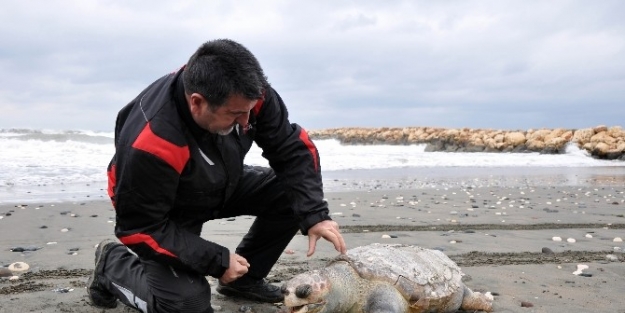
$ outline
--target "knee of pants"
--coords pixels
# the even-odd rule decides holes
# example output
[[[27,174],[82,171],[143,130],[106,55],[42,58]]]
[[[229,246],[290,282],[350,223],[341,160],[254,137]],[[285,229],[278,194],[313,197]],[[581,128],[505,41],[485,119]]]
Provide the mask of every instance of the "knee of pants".
[[[197,312],[212,313],[213,311],[211,306],[210,289],[207,293],[197,294],[199,295],[185,297],[181,302],[181,311],[186,312]]]
[[[170,299],[156,299],[155,304],[156,308],[155,312],[182,312],[189,313],[193,312],[210,313],[214,312],[211,306],[211,291],[210,288],[203,292],[194,294],[188,294],[182,293],[179,299],[173,301]]]

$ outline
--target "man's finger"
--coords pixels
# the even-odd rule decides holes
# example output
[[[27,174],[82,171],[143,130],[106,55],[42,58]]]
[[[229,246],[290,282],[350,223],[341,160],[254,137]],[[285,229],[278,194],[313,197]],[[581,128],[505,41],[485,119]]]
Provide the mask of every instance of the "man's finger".
[[[343,237],[338,229],[337,228],[336,233],[337,238],[338,236],[339,246],[337,250],[338,251],[342,254],[345,254],[347,251],[346,244]]]
[[[343,238],[340,233],[337,229],[333,228],[329,233],[329,235],[324,237],[324,238],[332,243],[337,251],[340,253],[345,254],[346,252],[346,246],[344,241]]]
[[[342,236],[339,232],[336,232],[335,235],[335,241],[333,241],[335,248],[339,253],[344,254],[346,253],[346,245],[344,240]]]
[[[316,247],[316,243],[318,239],[318,237],[313,236],[309,236],[309,248],[307,253],[307,257],[309,257],[313,255],[315,251]]]
[[[237,254],[235,254],[235,258],[236,262],[244,266],[249,267],[250,267],[250,265],[246,258],[243,257]]]

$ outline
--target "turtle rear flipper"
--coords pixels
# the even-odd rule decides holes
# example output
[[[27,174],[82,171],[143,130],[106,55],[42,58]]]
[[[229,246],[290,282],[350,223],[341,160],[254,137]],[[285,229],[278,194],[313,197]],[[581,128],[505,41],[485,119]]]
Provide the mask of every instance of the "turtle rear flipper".
[[[379,312],[390,313],[401,313],[408,312],[409,309],[408,304],[398,290],[389,285],[383,284],[379,284],[372,290],[366,298],[366,301],[363,307],[363,312],[368,312],[375,313]]]
[[[483,294],[479,292],[474,292],[466,286],[465,288],[464,297],[462,303],[461,308],[466,311],[479,311],[492,312],[492,306],[493,296],[489,293]]]

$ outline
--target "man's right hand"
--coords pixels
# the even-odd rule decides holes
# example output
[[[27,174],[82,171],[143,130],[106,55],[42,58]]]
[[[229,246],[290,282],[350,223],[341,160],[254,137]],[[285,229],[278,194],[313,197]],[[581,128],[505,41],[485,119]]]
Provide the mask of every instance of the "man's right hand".
[[[222,284],[227,284],[234,281],[247,273],[250,266],[247,260],[243,257],[237,254],[230,254],[229,267],[219,279]]]

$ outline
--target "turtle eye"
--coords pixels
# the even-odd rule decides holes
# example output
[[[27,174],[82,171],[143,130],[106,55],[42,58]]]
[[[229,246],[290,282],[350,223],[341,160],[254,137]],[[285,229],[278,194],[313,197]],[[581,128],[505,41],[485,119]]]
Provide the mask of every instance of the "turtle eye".
[[[307,298],[312,292],[312,286],[309,284],[304,284],[306,285],[301,285],[297,287],[295,291],[295,295],[299,298]]]

